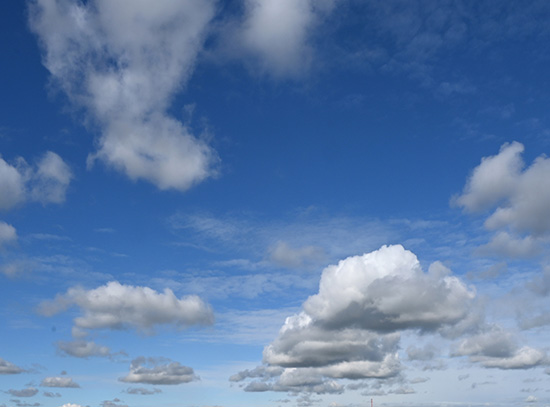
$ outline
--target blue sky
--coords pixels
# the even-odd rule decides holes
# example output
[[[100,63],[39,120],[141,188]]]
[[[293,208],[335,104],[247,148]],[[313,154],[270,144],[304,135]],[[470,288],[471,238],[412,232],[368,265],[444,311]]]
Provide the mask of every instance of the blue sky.
[[[1,2],[0,128],[0,407],[169,406],[208,407],[361,407],[373,401],[378,406],[550,406],[550,200],[549,31],[550,5],[543,1],[487,1],[247,0],[227,1],[36,0]]]

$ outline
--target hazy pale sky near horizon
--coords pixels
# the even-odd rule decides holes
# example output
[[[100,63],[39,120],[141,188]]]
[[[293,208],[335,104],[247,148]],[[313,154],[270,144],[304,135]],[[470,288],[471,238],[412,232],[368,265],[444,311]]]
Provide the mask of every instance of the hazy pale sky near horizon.
[[[545,1],[193,0],[33,0],[1,2],[0,134],[0,407],[310,407],[359,407],[368,405],[429,407],[550,406],[550,80],[550,3]]]

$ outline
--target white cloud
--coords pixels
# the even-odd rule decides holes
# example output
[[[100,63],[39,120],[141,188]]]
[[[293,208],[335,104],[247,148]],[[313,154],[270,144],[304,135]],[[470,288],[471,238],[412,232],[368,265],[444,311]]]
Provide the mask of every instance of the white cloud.
[[[39,38],[43,51],[43,63],[50,72],[54,81],[67,95],[74,104],[85,109],[87,115],[100,125],[99,151],[89,156],[89,164],[98,158],[134,180],[143,179],[151,182],[159,188],[185,190],[215,173],[212,167],[216,160],[216,154],[205,142],[192,135],[187,127],[169,116],[166,111],[174,94],[182,88],[192,73],[195,62],[204,40],[208,23],[214,15],[214,1],[188,2],[160,0],[153,3],[145,0],[127,0],[119,1],[101,0],[85,3],[63,0],[53,1],[40,0],[30,3],[30,26]]]
[[[81,358],[87,358],[92,356],[96,356],[107,357],[111,355],[109,347],[99,345],[95,343],[90,341],[80,340],[75,340],[67,342],[63,341],[60,341],[56,344],[59,351],[68,355]]]
[[[379,250],[360,256],[350,257],[326,268],[321,278],[319,293],[309,298],[304,304],[304,312],[319,324],[329,327],[334,327],[355,325],[365,329],[383,332],[398,329],[414,328],[424,330],[436,329],[443,325],[457,323],[467,315],[470,303],[475,295],[458,278],[449,275],[439,276],[439,270],[425,274],[421,269],[420,264],[414,254],[398,246],[384,246]]]
[[[177,362],[170,362],[162,359],[139,357],[132,361],[129,374],[119,380],[123,382],[134,383],[140,383],[158,385],[174,385],[191,382],[199,379],[194,373],[192,368],[184,366]]]
[[[512,333],[508,332],[497,326],[486,327],[486,330],[459,342],[454,351],[452,356],[469,356],[471,361],[479,363],[485,367],[489,368],[510,369],[526,369],[543,365],[548,364],[548,358],[545,352],[541,350],[526,346],[519,348]]]
[[[22,175],[16,167],[9,164],[0,157],[0,209],[8,209],[16,205],[25,199],[24,180]]]
[[[518,232],[530,233],[535,236],[540,236],[550,231],[550,159],[543,156],[538,157],[528,168],[523,169],[524,164],[520,156],[524,149],[522,144],[516,142],[509,144],[504,144],[498,155],[484,158],[479,166],[475,168],[461,196],[455,198],[455,202],[469,211],[478,212],[496,207],[495,211],[489,216],[485,223],[486,227],[490,229],[499,229],[505,227],[509,227]]]
[[[59,407],[83,407],[83,406],[76,404],[71,403],[67,403],[61,406]]]
[[[18,374],[24,372],[24,369],[21,368],[6,360],[2,358],[0,358],[0,374]]]
[[[6,223],[2,221],[0,221],[0,248],[6,244],[11,243],[17,240],[17,235],[16,230],[13,226]]]
[[[214,318],[211,307],[196,296],[189,296],[178,299],[170,289],[166,289],[161,293],[146,287],[123,285],[117,282],[110,282],[93,290],[86,290],[80,287],[70,288],[65,294],[56,296],[54,300],[41,303],[38,310],[43,314],[49,316],[59,313],[74,305],[78,306],[82,310],[82,315],[74,319],[76,330],[99,329],[115,329],[136,328],[142,332],[152,333],[155,326],[170,324],[182,329],[191,325],[200,324],[212,324]]]
[[[510,144],[503,144],[498,155],[483,158],[481,164],[475,168],[464,189],[463,194],[455,198],[455,203],[472,212],[484,211],[490,208],[509,197],[517,189],[517,181],[524,163],[521,158],[521,154],[524,150],[524,146],[517,142]]]
[[[47,377],[42,380],[42,381],[40,385],[45,387],[68,388],[79,388],[80,386],[69,377]]]
[[[308,298],[303,305],[303,311],[287,318],[276,339],[264,349],[263,360],[265,367],[252,371],[244,371],[232,376],[232,380],[259,379],[249,383],[244,389],[250,391],[280,391],[339,392],[343,390],[335,380],[342,379],[389,378],[398,375],[402,369],[398,354],[401,331],[408,330],[419,332],[435,331],[454,326],[466,321],[471,309],[474,292],[470,290],[441,263],[434,263],[427,274],[423,272],[415,255],[400,246],[384,246],[378,250],[361,256],[350,257],[326,268],[322,274],[318,293]],[[284,368],[281,372],[272,368]]]
[[[255,70],[263,74],[267,74],[277,78],[292,77],[298,77],[308,71],[314,58],[314,48],[313,43],[315,28],[333,8],[336,0],[244,0],[244,15],[238,18],[238,21],[226,21],[224,29],[220,32],[221,51],[229,54],[233,53],[247,60],[253,60],[252,64]]]
[[[69,167],[58,155],[50,151],[48,151],[37,164],[37,167],[33,175],[30,185],[30,196],[32,200],[44,203],[61,203],[65,201],[65,196],[67,188],[73,176]]]
[[[21,157],[16,158],[14,166],[0,158],[0,209],[9,209],[28,200],[41,202],[42,204],[53,203],[61,203],[65,201],[66,191],[73,176],[69,167],[62,159],[59,155],[48,150],[34,166],[31,166]]]

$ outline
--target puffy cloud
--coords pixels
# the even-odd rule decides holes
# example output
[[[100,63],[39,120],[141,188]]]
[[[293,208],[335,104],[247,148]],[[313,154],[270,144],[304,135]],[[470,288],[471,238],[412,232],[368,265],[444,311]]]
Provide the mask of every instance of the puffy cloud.
[[[64,162],[60,156],[48,150],[34,166],[31,166],[21,157],[16,158],[14,166],[0,158],[0,209],[10,209],[16,205],[28,200],[40,202],[44,204],[49,203],[61,203],[65,201],[66,191],[73,176],[69,166]]]
[[[17,235],[16,230],[13,226],[6,223],[2,221],[0,221],[0,248],[6,244],[13,242],[17,239]]]
[[[7,393],[14,397],[31,397],[35,396],[38,392],[38,389],[37,389],[33,387],[29,387],[29,388],[18,390],[11,389],[7,391]]]
[[[80,386],[69,377],[47,377],[42,380],[41,385],[41,386],[45,387],[68,388],[79,388]]]
[[[136,328],[141,331],[151,333],[156,325],[172,324],[181,329],[194,324],[211,324],[214,318],[211,307],[196,296],[189,296],[178,299],[170,289],[165,289],[162,294],[148,287],[125,285],[113,281],[92,290],[86,290],[80,287],[71,288],[64,294],[56,296],[54,300],[41,303],[38,310],[44,315],[51,316],[65,310],[71,306],[76,305],[81,309],[82,315],[74,319],[74,323],[77,330],[96,329],[117,329]],[[80,353],[89,350],[100,351],[101,349],[93,346],[87,349],[81,346]],[[70,349],[77,351],[74,345]]]
[[[427,274],[423,272],[415,255],[400,246],[384,246],[378,250],[361,256],[350,257],[326,268],[322,274],[318,293],[308,298],[303,305],[303,311],[287,318],[276,339],[264,349],[263,358],[264,366],[250,371],[243,371],[231,377],[232,382],[256,378],[244,388],[248,391],[306,391],[319,393],[343,391],[336,379],[392,378],[400,373],[401,366],[398,356],[400,331],[411,330],[419,332],[440,331],[446,335],[445,329],[455,327],[468,320],[474,293],[440,263],[433,263]]]
[[[524,149],[523,145],[517,142],[509,144],[504,144],[497,155],[483,158],[481,164],[475,168],[464,189],[463,194],[455,199],[455,203],[469,211],[478,212],[496,208],[486,220],[484,225],[489,229],[494,230],[509,228],[517,233],[526,233],[535,237],[540,237],[550,232],[550,159],[544,156],[540,156],[528,167],[524,169],[524,164],[521,155]],[[524,246],[530,242],[523,241]]]
[[[16,167],[9,164],[0,157],[0,191],[2,192],[0,195],[0,209],[8,209],[23,201],[25,196],[24,183],[23,177]]]
[[[138,383],[158,385],[174,385],[191,382],[199,379],[195,374],[191,367],[184,366],[177,362],[169,362],[164,359],[160,359],[140,357],[133,360],[130,367],[130,371],[128,375],[118,380],[129,383]],[[163,361],[167,363],[162,364]]]
[[[309,67],[313,54],[313,49],[309,42],[313,26],[318,23],[321,17],[333,8],[335,0],[245,0],[245,18],[238,30],[237,40],[242,44],[245,51],[256,57],[259,63],[261,70],[277,77],[286,76],[294,76],[304,73]]]
[[[67,403],[61,406],[59,407],[83,407],[83,406],[76,404],[71,403]]]
[[[97,151],[89,156],[89,165],[98,159],[124,173],[133,180],[143,179],[153,183],[159,188],[184,190],[214,174],[213,165],[217,160],[215,152],[204,141],[193,136],[187,127],[166,113],[173,96],[187,81],[193,70],[197,55],[203,44],[208,23],[214,15],[214,1],[187,2],[162,0],[156,2],[128,0],[121,1],[99,0],[83,3],[70,0],[38,0],[30,4],[30,28],[38,35],[43,51],[43,62],[53,79],[75,105],[84,108],[88,116],[98,124],[101,131]]]
[[[475,168],[465,187],[462,194],[454,199],[456,204],[463,207],[469,211],[475,212],[487,210],[511,195],[517,186],[516,182],[521,172],[523,165],[521,154],[524,150],[524,146],[521,143],[515,142],[511,144],[503,144],[498,155],[483,158],[481,164]]]
[[[5,360],[2,358],[0,358],[0,374],[18,374],[24,372],[25,370],[17,366],[10,362]]]
[[[56,343],[57,347],[61,352],[71,356],[82,358],[87,358],[93,356],[100,356],[107,357],[111,355],[109,347],[99,345],[95,343],[90,341],[80,340],[68,341],[70,342],[60,341]]]
[[[491,326],[483,332],[465,339],[458,344],[453,352],[453,356],[469,356],[471,361],[479,363],[485,367],[489,368],[510,369],[526,369],[546,364],[548,363],[548,357],[544,351],[526,346],[519,348],[513,335],[496,326]]]
[[[441,276],[434,268],[432,273],[424,273],[415,255],[398,245],[396,246],[384,246],[377,251],[360,256],[350,257],[326,268],[322,275],[318,294],[311,297],[304,303],[304,312],[319,324],[332,328],[355,326],[375,331],[383,332],[409,328],[425,330],[433,330],[447,324],[457,323],[467,315],[470,303],[475,294],[466,287],[458,278],[448,275]]]

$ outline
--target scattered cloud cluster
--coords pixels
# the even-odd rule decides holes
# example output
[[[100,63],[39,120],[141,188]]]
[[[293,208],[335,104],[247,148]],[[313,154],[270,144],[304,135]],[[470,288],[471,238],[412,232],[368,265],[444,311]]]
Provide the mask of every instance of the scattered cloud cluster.
[[[99,125],[101,132],[97,152],[89,156],[89,164],[98,159],[124,173],[133,180],[144,179],[163,189],[185,190],[215,173],[216,154],[205,141],[192,135],[187,127],[166,112],[173,95],[182,88],[191,74],[198,54],[204,42],[207,25],[214,15],[214,1],[189,2],[159,1],[154,4],[147,2],[100,0],[88,3],[75,2],[67,0],[55,1],[40,0],[30,3],[30,27],[38,35],[43,51],[43,62],[55,82],[75,105],[84,108],[86,114]]]
[[[35,201],[43,204],[52,203],[61,203],[65,201],[66,192],[71,180],[73,177],[72,172],[69,167],[60,156],[53,152],[47,151],[33,167],[25,161],[22,157],[18,157],[13,165],[10,164],[0,157],[0,189],[2,193],[0,196],[0,209],[6,210],[14,207],[27,201]]]
[[[128,375],[118,380],[129,383],[137,383],[157,385],[174,385],[191,382],[200,379],[195,374],[193,369],[175,362],[160,358],[152,358],[138,357],[132,361]],[[136,393],[143,394],[152,394],[145,391],[136,391]]]
[[[178,299],[170,289],[165,289],[162,294],[148,287],[125,285],[113,281],[92,290],[86,290],[80,287],[71,288],[64,294],[59,295],[53,300],[40,303],[39,311],[44,315],[51,316],[63,311],[74,305],[78,306],[82,312],[81,316],[75,318],[73,332],[76,336],[84,334],[85,330],[104,329],[119,329],[134,328],[146,333],[154,333],[154,326],[170,324],[182,329],[191,325],[213,323],[214,317],[210,306],[196,296],[190,296]],[[104,348],[78,342],[63,345],[66,351],[78,354],[100,354],[108,351]]]

